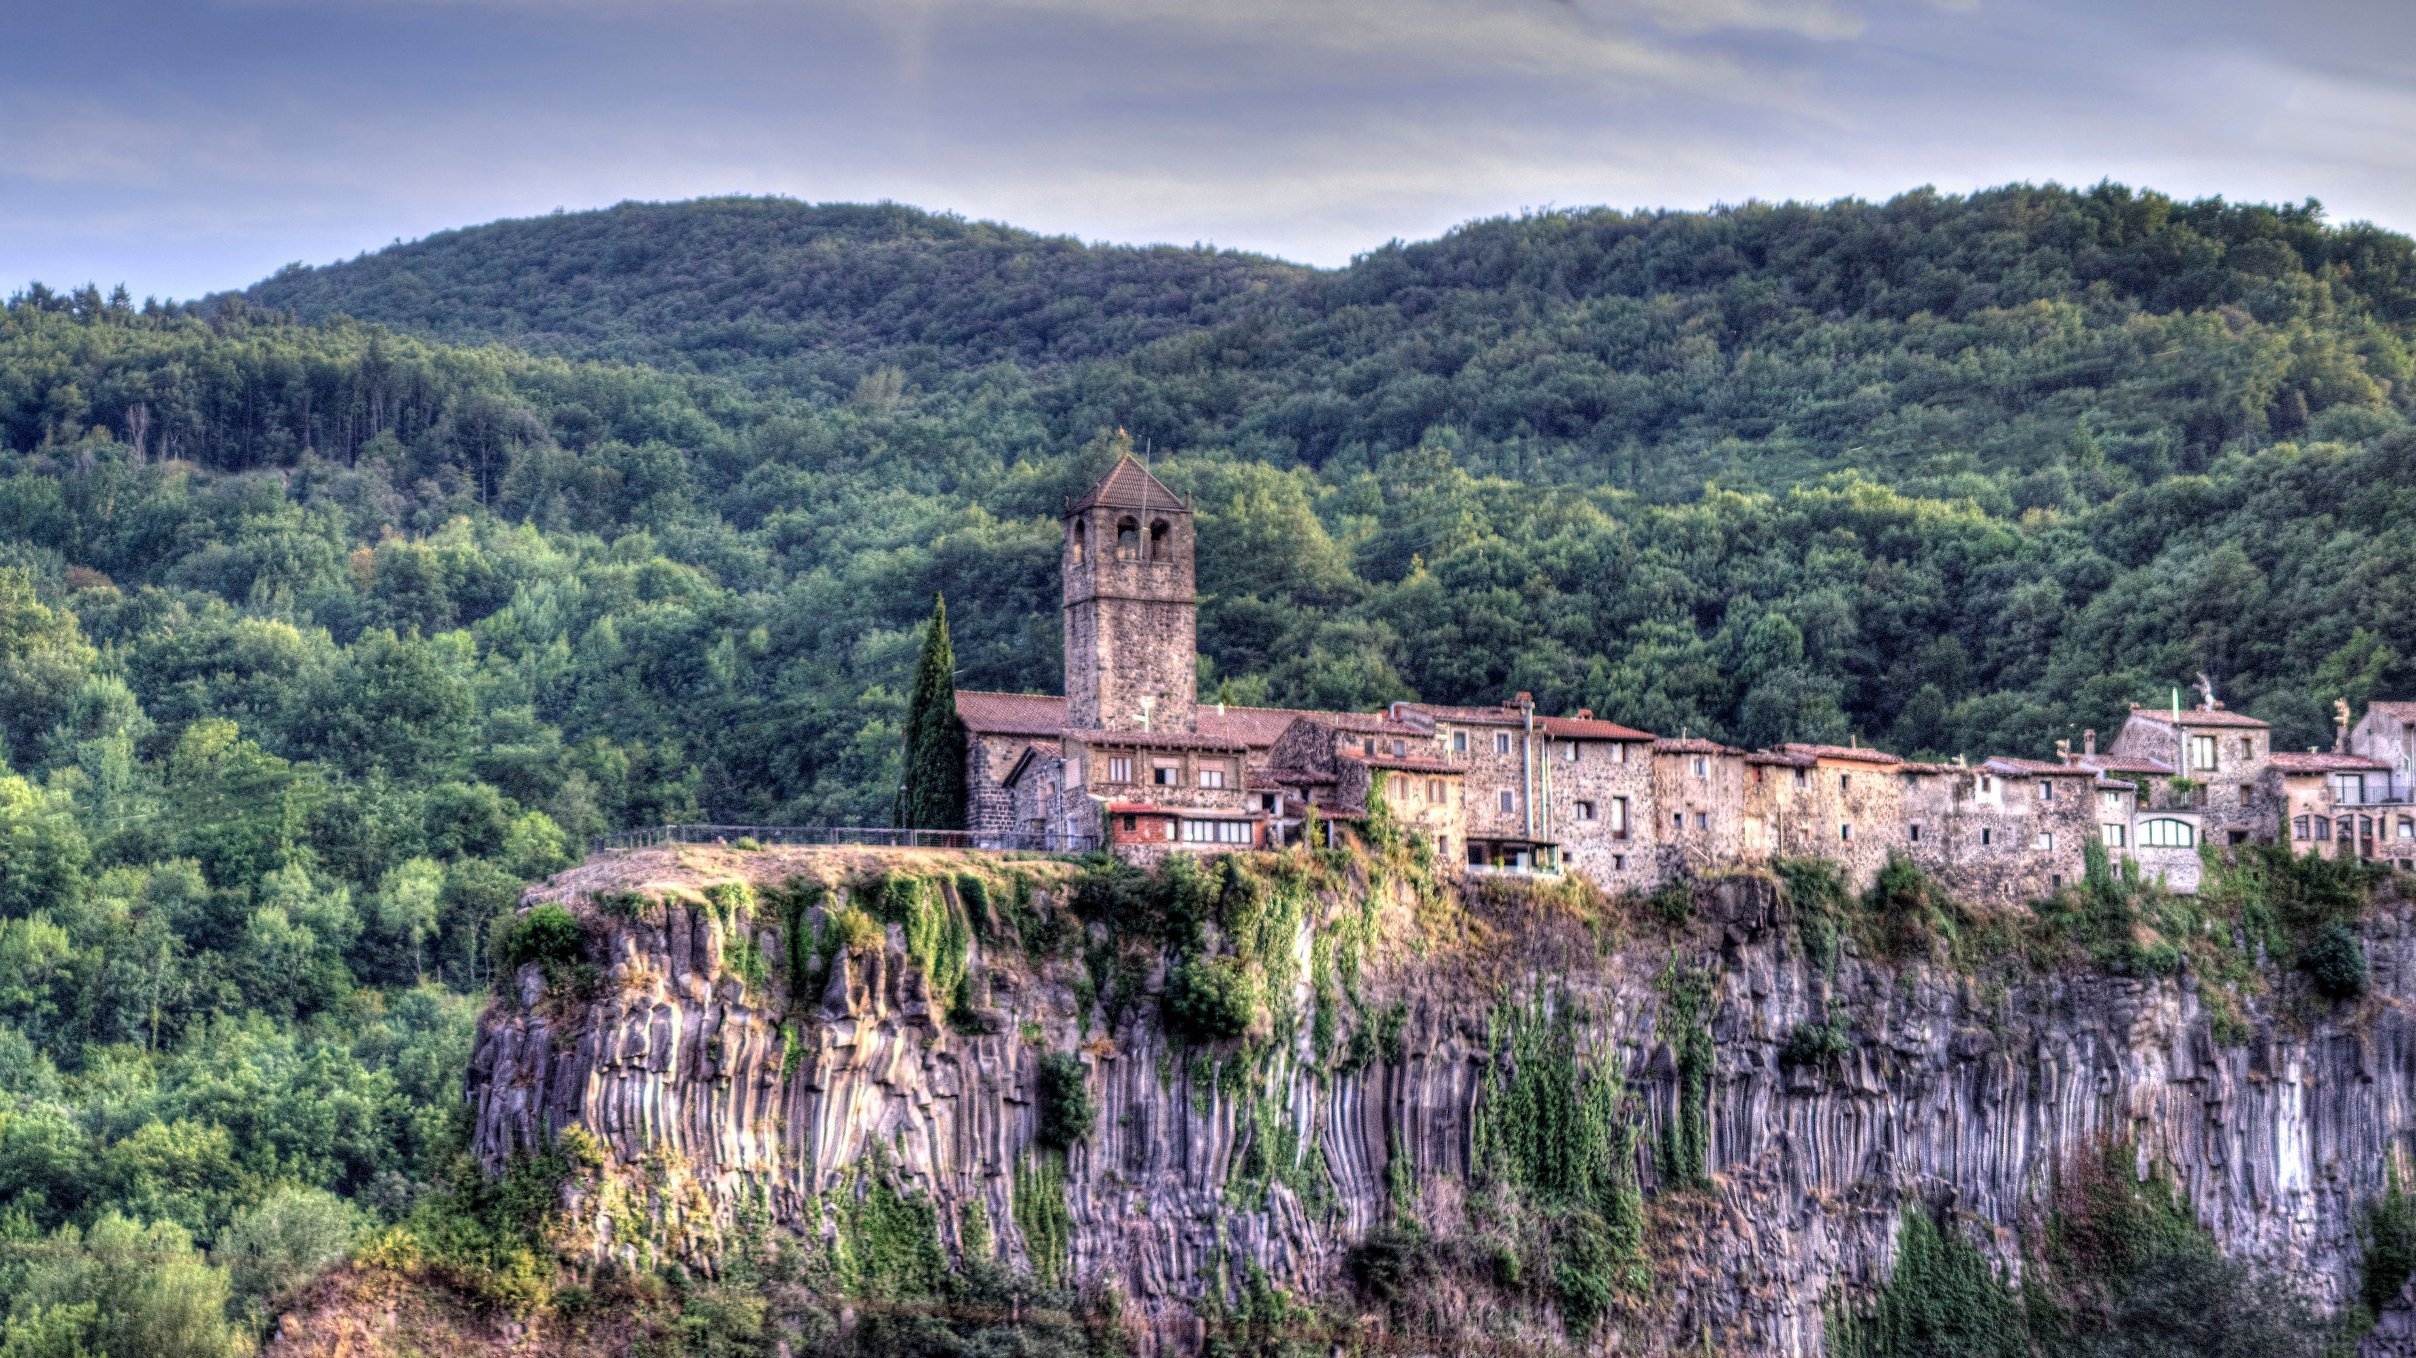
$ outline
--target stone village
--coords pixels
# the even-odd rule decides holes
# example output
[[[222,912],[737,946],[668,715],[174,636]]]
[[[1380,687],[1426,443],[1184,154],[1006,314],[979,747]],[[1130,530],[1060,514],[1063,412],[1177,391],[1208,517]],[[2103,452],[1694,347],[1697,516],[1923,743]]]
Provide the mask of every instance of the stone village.
[[[1903,854],[1967,900],[2022,903],[2081,879],[2088,840],[2181,893],[2197,888],[2201,847],[2281,838],[2299,852],[2358,856],[2416,869],[2416,702],[2375,702],[2354,725],[2343,702],[2331,751],[2274,751],[2267,722],[2224,708],[2206,684],[2194,705],[2135,706],[2108,743],[2091,732],[2053,757],[1922,763],[1859,745],[1790,744],[1749,752],[1696,736],[1660,737],[1592,714],[1546,715],[1523,693],[1491,708],[1398,702],[1377,713],[1343,713],[1203,704],[1196,697],[1194,526],[1191,507],[1129,455],[1065,512],[1061,551],[1064,696],[960,691],[956,708],[968,732],[967,827],[1001,842],[1100,843],[1126,860],[1292,844],[1311,828],[1364,820],[1373,802],[1430,843],[1439,860],[1471,873],[1579,873],[1609,892],[1643,892],[1700,868],[1789,857],[1828,857],[1864,889],[1893,854]]]

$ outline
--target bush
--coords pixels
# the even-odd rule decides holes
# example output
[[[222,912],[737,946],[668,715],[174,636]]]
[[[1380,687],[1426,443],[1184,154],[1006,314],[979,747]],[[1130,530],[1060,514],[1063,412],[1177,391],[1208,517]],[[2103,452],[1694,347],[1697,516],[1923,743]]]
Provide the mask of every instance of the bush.
[[[1844,1025],[1832,1021],[1799,1023],[1790,1033],[1779,1054],[1779,1063],[1783,1069],[1811,1068],[1826,1072],[1833,1069],[1852,1052],[1852,1043]]]
[[[2300,963],[2318,994],[2335,1001],[2353,999],[2364,995],[2368,982],[2367,962],[2360,941],[2346,925],[2334,922],[2319,929],[2301,956]]]
[[[1097,1107],[1087,1085],[1086,1072],[1079,1057],[1069,1052],[1055,1052],[1042,1056],[1038,1069],[1039,1140],[1045,1145],[1065,1150],[1090,1135],[1096,1123]]]
[[[548,904],[538,906],[522,915],[499,936],[498,954],[506,966],[515,970],[531,962],[540,964],[550,976],[562,968],[579,962],[584,954],[585,942],[583,931],[575,917],[559,905]]]
[[[1176,1036],[1196,1041],[1213,1042],[1239,1038],[1249,1031],[1256,1011],[1255,989],[1238,958],[1190,958],[1176,966],[1168,981],[1163,1002],[1168,1027]]]

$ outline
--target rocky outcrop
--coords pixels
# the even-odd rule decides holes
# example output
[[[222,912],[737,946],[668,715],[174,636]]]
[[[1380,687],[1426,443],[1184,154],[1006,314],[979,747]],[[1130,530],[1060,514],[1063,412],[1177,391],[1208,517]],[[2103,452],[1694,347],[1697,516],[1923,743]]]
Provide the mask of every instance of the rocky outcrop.
[[[1998,1253],[2015,1268],[2014,1236],[2058,1163],[2117,1139],[2176,1180],[2225,1249],[2275,1267],[2325,1307],[2356,1288],[2359,1217],[2407,1140],[2416,1101],[2416,1029],[2399,997],[2416,993],[2416,932],[2397,908],[2367,926],[2374,995],[2358,1007],[2251,1014],[2226,1043],[2190,980],[2051,973],[1993,985],[1930,966],[1899,968],[1847,954],[1815,965],[1774,882],[1747,875],[1699,883],[1689,926],[1607,945],[1600,929],[1508,892],[1460,903],[1469,925],[1448,939],[1389,895],[1337,1042],[1391,1014],[1399,1038],[1356,1043],[1359,1060],[1320,1059],[1306,1022],[1287,1059],[1221,1075],[1172,1043],[1146,999],[1103,1027],[1075,957],[1035,961],[953,883],[961,863],[904,858],[871,869],[923,873],[972,924],[970,1018],[949,1023],[895,925],[882,946],[840,951],[811,987],[793,994],[788,932],[825,927],[826,912],[732,914],[700,893],[716,879],[842,881],[868,864],[793,851],[743,855],[672,849],[574,873],[531,894],[579,912],[601,975],[581,991],[525,967],[483,1021],[471,1072],[478,1153],[495,1166],[577,1125],[606,1148],[605,1181],[577,1204],[586,1244],[598,1253],[675,1256],[707,1269],[750,1212],[811,1235],[827,1232],[826,1197],[869,1157],[930,1198],[950,1239],[978,1203],[1004,1252],[1025,1253],[1013,1188],[1035,1162],[1037,1062],[1048,1052],[1080,1052],[1099,1117],[1064,1165],[1073,1276],[1116,1289],[1161,1345],[1185,1347],[1202,1297],[1254,1269],[1298,1297],[1348,1300],[1345,1257],[1402,1202],[1435,1232],[1464,1230],[1479,1108],[1495,1059],[1491,1020],[1503,997],[1542,988],[1583,1015],[1588,1041],[1621,1057],[1647,1129],[1637,1167],[1654,1212],[1652,1300],[1600,1339],[1624,1353],[1706,1344],[1728,1354],[1818,1354],[1825,1302],[1884,1282],[1906,1204],[1950,1205],[1999,1230]],[[1674,965],[1710,975],[1707,1190],[1661,1196],[1652,1144],[1681,1115],[1681,1051],[1665,979]],[[1847,1039],[1822,1069],[1781,1064],[1789,1035],[1820,1020]],[[1022,870],[1036,911],[1052,909],[1065,869],[1035,863]],[[1308,1008],[1314,913],[1296,940],[1301,1010]],[[2391,1316],[2368,1351],[2405,1352],[2406,1317]],[[1286,1161],[1242,1192],[1243,1162]],[[646,902],[600,909],[607,883]]]

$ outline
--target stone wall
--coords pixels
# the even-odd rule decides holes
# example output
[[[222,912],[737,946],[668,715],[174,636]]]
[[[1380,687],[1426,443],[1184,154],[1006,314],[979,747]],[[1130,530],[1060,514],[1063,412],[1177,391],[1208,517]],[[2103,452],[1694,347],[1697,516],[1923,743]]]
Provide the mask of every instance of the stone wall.
[[[1542,742],[1542,801],[1548,836],[1559,844],[1563,865],[1611,892],[1651,890],[1661,880],[1654,828],[1653,758],[1650,743],[1552,737]],[[1590,820],[1581,815],[1580,803],[1590,803],[1594,814]],[[1624,801],[1624,822],[1615,808]]]

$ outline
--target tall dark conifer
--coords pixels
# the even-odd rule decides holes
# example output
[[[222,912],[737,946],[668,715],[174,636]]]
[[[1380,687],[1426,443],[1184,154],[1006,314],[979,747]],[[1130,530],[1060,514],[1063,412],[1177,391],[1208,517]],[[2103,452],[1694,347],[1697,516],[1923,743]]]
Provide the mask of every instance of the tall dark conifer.
[[[956,712],[953,679],[953,655],[944,596],[937,596],[910,697],[904,735],[900,786],[893,821],[900,828],[959,829],[964,827],[966,791],[965,784],[966,732]]]

